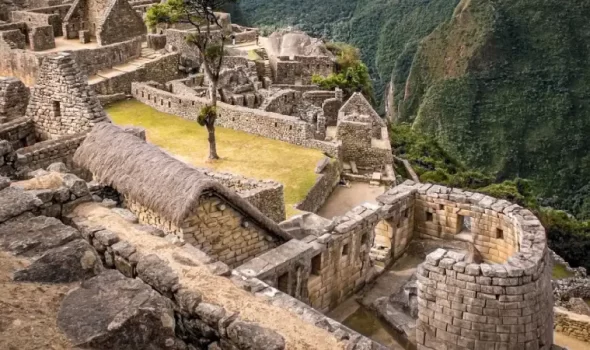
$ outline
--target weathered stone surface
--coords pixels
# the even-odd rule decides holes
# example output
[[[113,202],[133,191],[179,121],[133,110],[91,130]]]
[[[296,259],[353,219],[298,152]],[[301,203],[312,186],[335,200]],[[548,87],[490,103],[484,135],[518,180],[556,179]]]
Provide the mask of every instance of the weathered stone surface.
[[[71,191],[72,195],[73,194],[77,197],[83,197],[89,194],[89,190],[85,181],[72,174],[66,174],[62,176],[64,185]]]
[[[14,280],[19,281],[57,283],[67,283],[86,279],[94,276],[101,272],[103,268],[100,258],[92,246],[82,239],[78,239],[70,242],[61,247],[51,249],[47,251],[38,259],[26,268],[15,272],[14,276]]]
[[[151,254],[140,259],[137,265],[136,269],[138,277],[162,293],[166,294],[174,291],[178,284],[178,276],[166,262],[158,257],[157,255]]]
[[[69,170],[65,164],[61,162],[55,162],[57,163],[52,163],[52,164],[48,166],[46,170],[50,172],[67,173],[69,172]]]
[[[265,349],[266,350],[280,350],[285,349],[285,342],[282,336],[271,330],[259,326],[253,323],[241,321],[234,321],[227,329],[227,335],[240,349],[251,350]]]
[[[0,191],[0,223],[17,216],[25,212],[33,210],[43,204],[42,201],[33,194],[27,193],[22,189],[14,187],[8,187]]]
[[[14,254],[31,257],[41,255],[46,251],[53,248],[59,247],[71,241],[81,237],[80,233],[75,229],[65,225],[56,219],[42,216],[38,217],[29,217],[20,217],[0,225],[0,247]]]
[[[0,177],[0,191],[4,190],[5,188],[9,187],[11,182],[9,178],[1,176]]]
[[[113,208],[111,210],[121,216],[122,218],[131,223],[138,223],[138,219],[137,216],[127,209],[119,208]]]
[[[81,287],[68,294],[63,301],[58,317],[58,325],[79,348],[110,349],[177,349],[180,342],[175,338],[175,323],[172,305],[170,301],[159,294],[140,280],[127,278],[115,270],[109,270],[93,278],[82,283]]]

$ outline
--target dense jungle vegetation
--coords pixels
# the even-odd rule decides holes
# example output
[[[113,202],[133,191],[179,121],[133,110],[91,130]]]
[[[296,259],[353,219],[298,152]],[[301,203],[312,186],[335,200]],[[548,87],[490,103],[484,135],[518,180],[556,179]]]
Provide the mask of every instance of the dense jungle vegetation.
[[[290,25],[333,41],[343,41],[358,47],[373,81],[378,110],[383,112],[386,105],[388,117],[393,121],[392,142],[396,153],[411,160],[422,180],[475,189],[524,204],[536,211],[546,225],[552,248],[572,263],[590,268],[590,259],[585,252],[590,243],[590,168],[590,1],[584,0],[328,0],[321,2],[302,0],[241,0],[232,17],[239,23],[273,28]]]

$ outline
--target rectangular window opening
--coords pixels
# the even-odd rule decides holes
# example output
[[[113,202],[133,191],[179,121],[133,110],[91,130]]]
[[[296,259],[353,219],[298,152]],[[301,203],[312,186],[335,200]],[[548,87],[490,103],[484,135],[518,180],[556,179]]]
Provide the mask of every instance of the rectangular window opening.
[[[403,213],[403,217],[406,218],[408,218],[409,213],[409,209],[407,208],[405,209],[404,209]]]
[[[61,116],[61,109],[60,102],[58,101],[53,101],[53,108],[54,116],[58,117]]]
[[[496,228],[496,238],[499,239],[504,239],[504,234],[502,229],[498,228]]]
[[[426,212],[426,221],[432,222],[433,220],[433,214],[429,212]]]
[[[343,244],[342,253],[342,257],[344,257],[348,255],[349,253],[349,246],[350,245],[346,244],[344,246]]]
[[[322,267],[321,264],[321,254],[319,254],[312,258],[311,267],[311,274],[316,276],[320,276]]]
[[[361,236],[361,245],[364,245],[368,243],[368,235],[369,234],[365,233]]]

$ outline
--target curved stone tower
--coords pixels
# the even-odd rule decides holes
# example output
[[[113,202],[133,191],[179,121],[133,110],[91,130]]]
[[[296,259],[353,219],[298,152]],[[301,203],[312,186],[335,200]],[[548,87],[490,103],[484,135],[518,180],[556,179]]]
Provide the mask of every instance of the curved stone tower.
[[[549,349],[553,343],[553,299],[551,283],[551,265],[545,231],[538,219],[528,210],[508,202],[479,194],[438,186],[424,185],[416,193],[415,234],[448,238],[452,235],[470,241],[483,258],[484,263],[473,263],[463,254],[440,249],[428,255],[425,262],[418,269],[418,290],[419,316],[416,333],[418,349],[495,349]]]

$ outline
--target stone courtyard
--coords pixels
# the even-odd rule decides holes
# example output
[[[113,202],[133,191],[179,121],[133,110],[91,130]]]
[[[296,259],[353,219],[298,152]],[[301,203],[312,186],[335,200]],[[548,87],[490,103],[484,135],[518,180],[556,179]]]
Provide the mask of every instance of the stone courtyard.
[[[197,163],[190,147],[205,151],[205,131],[197,123],[201,108],[208,105],[208,80],[196,51],[185,39],[196,31],[184,22],[147,31],[144,14],[156,1],[99,0],[41,1],[0,7],[0,287],[0,347],[10,349],[189,349],[226,350],[339,349],[356,350],[407,349],[561,349],[554,342],[566,336],[588,343],[590,284],[584,269],[574,269],[548,249],[545,230],[533,213],[515,204],[470,191],[407,180],[394,173],[389,127],[360,92],[346,96],[341,89],[322,90],[311,82],[314,75],[327,76],[335,71],[335,58],[323,41],[296,30],[280,30],[263,39],[257,29],[234,25],[227,13],[215,13],[221,32],[233,38],[226,48],[219,82],[216,126],[223,159],[217,163]],[[572,274],[569,278],[551,280],[555,263]],[[197,141],[186,137],[192,128],[203,130]],[[267,165],[262,158],[273,153],[277,160]],[[366,330],[369,322],[378,323],[378,332]]]

